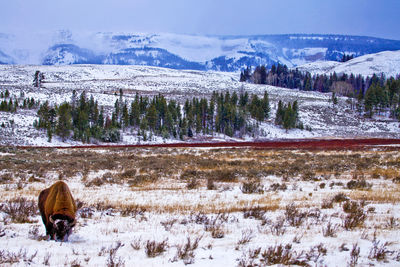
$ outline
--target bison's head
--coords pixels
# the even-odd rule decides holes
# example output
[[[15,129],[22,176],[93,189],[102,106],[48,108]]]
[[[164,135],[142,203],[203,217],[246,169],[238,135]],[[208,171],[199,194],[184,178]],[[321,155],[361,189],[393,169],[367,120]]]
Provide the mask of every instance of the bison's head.
[[[53,218],[53,216],[50,216],[50,221],[53,225],[53,230],[54,230],[53,234],[52,239],[62,241],[68,241],[68,238],[71,233],[72,229],[75,225],[76,224],[76,220],[71,221],[67,219],[63,219]]]

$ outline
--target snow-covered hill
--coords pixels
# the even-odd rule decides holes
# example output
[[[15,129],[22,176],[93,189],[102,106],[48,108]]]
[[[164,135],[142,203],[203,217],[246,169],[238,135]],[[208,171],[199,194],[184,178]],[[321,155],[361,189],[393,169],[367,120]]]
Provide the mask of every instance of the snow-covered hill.
[[[143,95],[155,95],[160,93],[171,99],[175,99],[182,105],[187,98],[198,97],[209,97],[214,90],[219,92],[230,91],[242,92],[246,91],[250,94],[263,94],[265,90],[269,93],[271,106],[271,114],[270,119],[261,123],[259,135],[255,136],[245,136],[243,140],[265,139],[331,137],[391,137],[400,138],[399,122],[382,117],[376,117],[372,119],[366,119],[350,108],[350,104],[347,98],[339,97],[338,105],[334,107],[330,100],[332,95],[313,92],[309,92],[280,88],[271,86],[240,83],[236,73],[177,70],[164,68],[136,66],[102,65],[35,66],[31,65],[18,66],[14,65],[1,65],[0,70],[0,92],[8,89],[13,97],[20,98],[34,98],[43,102],[48,99],[51,104],[60,103],[71,100],[72,91],[76,90],[78,95],[85,90],[88,96],[93,95],[100,105],[105,107],[105,111],[110,115],[121,88],[124,94],[124,100],[131,102],[137,92]],[[37,116],[37,110],[27,110],[19,109],[17,113],[0,112],[0,128],[0,144],[37,145],[68,145],[80,143],[69,141],[65,144],[59,138],[53,138],[52,143],[47,142],[46,133],[35,130],[32,125]],[[300,119],[306,127],[311,127],[312,131],[295,129],[287,132],[273,123],[277,106],[279,100],[286,102],[295,100],[299,101]],[[135,144],[137,140],[137,131],[127,129],[122,134],[122,144]],[[37,70],[41,71],[45,77],[43,88],[37,89],[32,86],[34,74]],[[179,140],[166,140],[155,138],[147,142],[178,142]],[[230,140],[225,136],[205,136],[217,140]]]
[[[335,72],[338,74],[344,73],[349,74],[359,74],[363,76],[371,76],[374,74],[380,75],[382,73],[387,77],[395,77],[400,74],[400,50],[396,51],[386,51],[374,54],[370,54],[358,57],[343,63],[339,62],[329,61],[322,61],[311,63],[297,67],[299,70],[311,72],[313,74],[329,74]]]
[[[229,71],[238,71],[247,66],[268,65],[282,63],[292,67],[320,60],[339,60],[344,53],[357,56],[389,50],[400,50],[400,41],[367,37],[336,35],[301,35],[297,34],[281,35],[235,36],[202,36],[162,33],[157,34],[139,33],[106,33],[102,32],[94,33],[61,31],[53,33],[0,34],[0,63],[9,64],[37,64],[42,65],[89,64],[143,65],[183,69]]]

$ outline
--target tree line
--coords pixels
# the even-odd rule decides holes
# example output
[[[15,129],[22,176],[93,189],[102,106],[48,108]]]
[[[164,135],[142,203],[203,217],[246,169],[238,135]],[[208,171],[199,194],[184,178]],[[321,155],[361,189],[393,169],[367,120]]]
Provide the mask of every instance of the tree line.
[[[0,111],[9,112],[13,112],[13,113],[17,112],[18,108],[27,109],[31,109],[35,108],[39,105],[39,101],[37,103],[33,97],[29,98],[25,98],[23,92],[21,95],[20,99],[14,96],[14,97],[11,96],[9,90],[7,89],[3,92],[2,90],[0,93],[0,100],[1,98],[0,105]],[[22,104],[20,104],[20,101],[22,101]]]
[[[213,92],[209,99],[195,97],[187,99],[182,106],[174,99],[167,99],[161,94],[152,97],[136,94],[133,101],[129,102],[123,95],[123,91],[121,89],[119,97],[115,102],[110,116],[106,115],[103,107],[99,107],[98,103],[93,96],[87,97],[86,92],[82,92],[80,96],[74,91],[70,102],[65,102],[59,105],[51,106],[48,101],[41,104],[37,113],[38,118],[33,125],[38,129],[45,129],[50,142],[54,134],[60,137],[64,141],[70,138],[87,143],[97,140],[105,142],[119,142],[121,137],[120,130],[137,131],[138,141],[145,141],[154,136],[184,140],[199,134],[207,135],[222,134],[232,137],[241,137],[245,135],[256,136],[259,132],[259,124],[269,118],[270,114],[269,94],[265,91],[262,98],[255,94],[249,95],[246,91],[239,94],[227,92]],[[290,109],[295,111],[295,121],[298,122],[297,103],[289,104]],[[296,123],[285,124],[277,123],[288,129],[298,127]],[[282,122],[288,118],[283,117]]]
[[[339,75],[334,73],[327,75],[313,75],[309,72],[302,72],[297,69],[288,69],[287,65],[280,64],[272,65],[269,70],[264,66],[257,66],[253,71],[249,67],[241,71],[240,78],[240,82],[249,82],[257,84],[265,84],[287,88],[305,90],[305,91],[332,92],[339,95],[346,96],[351,98],[351,108],[357,110],[370,118],[374,114],[386,114],[389,116],[400,120],[400,76],[387,78],[382,74],[379,76],[375,74],[371,77],[364,77],[360,75],[349,74],[343,74]]]

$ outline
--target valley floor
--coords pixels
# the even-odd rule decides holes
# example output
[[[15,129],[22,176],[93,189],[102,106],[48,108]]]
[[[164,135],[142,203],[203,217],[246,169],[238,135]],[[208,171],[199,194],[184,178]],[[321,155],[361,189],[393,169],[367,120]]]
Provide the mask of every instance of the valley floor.
[[[7,264],[40,266],[44,265],[105,266],[181,266],[186,263],[195,266],[253,266],[277,264],[286,264],[311,266],[398,265],[400,261],[400,155],[396,146],[375,146],[358,149],[309,150],[305,149],[196,148],[28,148],[0,147],[0,158],[0,264]],[[41,190],[61,179],[67,183],[78,204],[78,222],[68,242],[45,241],[45,230],[37,210],[37,198]]]

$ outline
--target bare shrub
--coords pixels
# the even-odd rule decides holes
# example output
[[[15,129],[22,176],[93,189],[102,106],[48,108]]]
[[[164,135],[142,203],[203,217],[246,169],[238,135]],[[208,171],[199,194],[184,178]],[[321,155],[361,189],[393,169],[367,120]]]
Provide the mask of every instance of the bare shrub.
[[[168,247],[168,238],[160,242],[153,240],[152,241],[148,240],[145,245],[145,252],[147,256],[147,257],[152,258],[160,255],[164,252],[165,252]]]
[[[26,200],[28,199],[22,197],[18,197],[7,201],[3,204],[0,205],[0,210],[7,214],[7,215],[11,220],[12,222],[17,223],[30,223],[35,222],[30,219],[30,216],[33,216],[38,214],[38,207],[36,202],[32,200]]]
[[[329,199],[325,199],[325,201],[324,199],[321,205],[321,209],[329,209],[333,208],[333,203],[334,201]]]
[[[136,239],[135,237],[131,243],[131,247],[135,250],[140,250],[141,246],[141,237],[136,237]]]
[[[120,178],[123,179],[133,178],[135,177],[137,173],[137,169],[129,169],[125,170],[121,173],[119,175]]]
[[[336,236],[336,232],[338,227],[338,225],[332,225],[330,221],[329,221],[326,227],[323,227],[322,232],[323,232],[323,236],[326,237],[334,237]]]
[[[365,212],[361,206],[356,202],[345,202],[344,206],[343,204],[343,209],[347,214],[343,221],[343,227],[347,230],[351,230],[363,224],[366,218],[367,217]],[[346,204],[349,203],[351,204]]]
[[[182,180],[189,180],[195,178],[203,178],[203,175],[204,173],[200,171],[191,169],[186,169],[181,173],[180,178]]]
[[[78,213],[80,217],[85,219],[88,218],[88,219],[92,218],[94,214],[94,210],[90,207],[84,207],[80,209],[79,208]]]
[[[293,238],[293,242],[299,244],[301,243],[301,240],[303,236],[303,234],[298,234]]]
[[[346,247],[346,243],[342,243],[339,247],[339,251],[341,252],[345,251],[349,251],[349,248]]]
[[[3,227],[3,225],[0,225],[0,237],[2,237],[6,235],[5,230]]]
[[[372,184],[367,182],[363,179],[361,180],[352,180],[347,183],[347,188],[350,189],[362,189],[366,190],[371,188],[372,186]]]
[[[12,181],[13,181],[13,177],[12,174],[8,173],[4,173],[0,175],[0,184],[3,184],[8,183]]]
[[[279,236],[283,235],[286,231],[286,228],[284,224],[285,220],[285,218],[283,217],[278,217],[277,220],[270,225],[271,233],[274,235]]]
[[[302,175],[302,180],[305,181],[314,181],[319,180],[316,177],[316,176],[315,172],[314,172],[310,170],[306,170]]]
[[[224,182],[236,182],[237,180],[237,173],[235,170],[227,169],[216,169],[218,170],[213,170],[210,174],[210,176],[214,178],[215,181]]]
[[[171,218],[173,219],[168,219],[164,221],[160,222],[162,226],[163,226],[166,231],[170,231],[173,226],[178,220],[175,218]]]
[[[252,230],[250,229],[246,229],[242,231],[242,235],[240,239],[238,240],[237,244],[237,248],[241,245],[247,244],[248,243],[254,238],[254,234]]]
[[[215,190],[216,188],[214,181],[212,178],[207,178],[207,189],[210,190]]]
[[[197,188],[199,184],[196,178],[191,178],[186,185],[186,188],[190,190],[195,189]]]
[[[292,245],[288,244],[284,246],[281,244],[273,246],[272,246],[268,248],[261,253],[261,262],[266,265],[273,265],[277,264],[290,265],[294,265],[307,266],[307,263],[303,260],[301,259],[302,255],[302,252],[298,255],[296,252],[292,251]]]
[[[39,231],[40,227],[37,225],[33,225],[35,226],[31,226],[28,233],[29,238],[35,240],[43,240],[44,238],[44,237],[39,235]]]
[[[107,266],[110,267],[116,267],[125,266],[125,263],[121,257],[117,257],[116,254],[118,250],[119,249],[125,245],[120,242],[121,241],[116,242],[115,246],[110,246],[110,248],[108,250]]]
[[[4,250],[0,250],[0,264],[10,264],[18,263],[22,261],[28,265],[32,264],[33,263],[33,259],[37,256],[37,251],[31,255],[28,255],[27,250],[22,248],[17,252],[12,252]]]
[[[220,224],[215,224],[208,227],[208,231],[212,232],[211,233],[212,238],[219,239],[224,237],[225,235],[225,231],[222,225]]]
[[[307,253],[306,251],[305,257],[308,261],[312,261],[316,263],[317,263],[321,256],[323,256],[327,254],[327,250],[321,242],[320,244],[312,247],[310,249]]]
[[[48,266],[50,266],[50,262],[51,254],[48,252],[47,252],[44,257],[43,260],[43,265]]]
[[[287,205],[285,209],[285,215],[286,219],[291,226],[295,226],[296,227],[300,226],[307,217],[307,213],[301,212],[299,210],[294,203]]]
[[[84,183],[85,187],[90,187],[95,186],[99,187],[105,184],[119,184],[121,183],[121,179],[120,179],[115,175],[109,172],[105,172],[101,177],[97,177],[89,181],[86,181],[85,179]]]
[[[372,246],[370,250],[368,258],[370,259],[374,259],[378,261],[386,260],[386,259],[388,255],[392,255],[394,252],[395,251],[391,251],[386,247],[391,244],[388,242],[386,242],[380,245],[380,241],[373,240],[375,241],[372,242]]]
[[[250,218],[261,220],[265,219],[264,218],[264,214],[265,216],[266,211],[259,206],[255,206],[243,210],[243,216],[245,219],[248,218],[252,219]]]
[[[175,262],[182,259],[185,265],[192,264],[194,263],[195,254],[194,252],[198,247],[199,243],[202,238],[203,237],[196,237],[193,242],[190,237],[187,237],[187,240],[185,244],[176,246],[177,250],[175,257],[170,261]]]
[[[139,205],[131,204],[132,205],[127,205],[122,207],[120,212],[121,216],[125,217],[129,216],[135,218],[138,216],[142,216],[143,217],[147,209]]]
[[[78,260],[80,259],[75,258],[77,259],[75,259],[71,262],[68,264],[72,267],[81,267],[82,266],[80,261]]]
[[[357,264],[360,254],[360,248],[357,243],[355,244],[354,244],[351,251],[350,252],[350,259],[349,266],[351,267],[355,267]]]
[[[341,192],[341,193],[336,194],[333,198],[332,200],[333,202],[338,203],[349,200],[349,197],[345,195],[345,194]]]
[[[254,194],[252,193],[263,194],[264,192],[263,185],[258,181],[254,180],[249,181],[243,182],[240,188],[243,193],[246,194]]]
[[[285,183],[279,184],[280,183],[275,183],[270,185],[270,189],[268,190],[273,191],[286,191],[287,189],[287,187]]]
[[[242,258],[238,259],[238,266],[241,267],[259,266],[259,264],[255,262],[257,260],[259,256],[261,251],[261,247],[254,249],[249,249],[247,252],[243,253]]]
[[[398,219],[394,218],[396,217],[391,216],[387,221],[386,225],[387,225],[388,228],[393,229],[397,227],[399,223],[398,224]]]
[[[132,178],[132,177],[127,180],[127,183],[131,186],[139,186],[144,184],[156,182],[158,179],[158,175],[155,173],[150,173],[152,174],[147,174],[139,175],[139,174]]]

